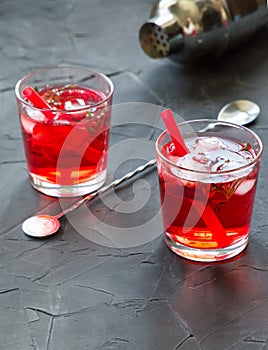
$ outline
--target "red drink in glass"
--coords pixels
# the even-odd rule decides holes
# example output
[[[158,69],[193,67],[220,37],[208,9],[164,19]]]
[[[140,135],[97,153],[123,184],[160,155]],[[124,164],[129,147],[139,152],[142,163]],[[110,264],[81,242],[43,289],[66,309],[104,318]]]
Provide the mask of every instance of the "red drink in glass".
[[[55,84],[48,83],[43,86],[39,83],[36,88],[40,96],[47,102],[52,110],[46,111],[36,108],[25,97],[18,101],[21,125],[29,173],[33,186],[40,191],[49,195],[58,196],[74,196],[92,192],[102,186],[106,178],[107,157],[109,138],[110,114],[112,95],[112,88],[110,88],[110,95],[96,83],[90,85],[70,83],[66,84]]]
[[[189,124],[196,129],[184,136],[189,153],[183,157],[179,157],[172,142],[169,141],[165,132],[160,136],[157,142],[157,156],[161,201],[165,240],[169,247],[176,253],[192,260],[205,261],[211,261],[222,260],[236,255],[246,247],[249,233],[262,148],[259,138],[253,133],[245,128],[212,121],[205,122],[201,120],[191,123],[197,123],[199,127]],[[211,125],[206,132],[206,125]]]

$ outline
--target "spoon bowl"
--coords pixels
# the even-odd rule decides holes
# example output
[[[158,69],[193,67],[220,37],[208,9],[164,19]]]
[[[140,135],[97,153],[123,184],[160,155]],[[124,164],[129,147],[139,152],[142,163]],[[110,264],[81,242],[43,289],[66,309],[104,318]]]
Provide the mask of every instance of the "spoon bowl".
[[[259,116],[260,112],[260,108],[255,102],[248,100],[243,99],[239,100],[233,101],[225,105],[220,111],[218,115],[217,119],[222,121],[231,122],[240,125],[244,125],[248,124],[252,122]]]
[[[43,238],[52,235],[58,231],[60,227],[60,222],[57,216],[43,215],[38,215],[31,217],[24,221],[22,225],[22,231],[29,236],[37,238]]]

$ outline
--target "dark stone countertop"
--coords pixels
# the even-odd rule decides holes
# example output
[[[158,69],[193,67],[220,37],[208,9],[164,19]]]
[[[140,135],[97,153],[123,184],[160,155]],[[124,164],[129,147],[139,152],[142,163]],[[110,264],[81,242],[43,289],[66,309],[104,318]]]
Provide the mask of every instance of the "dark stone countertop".
[[[60,0],[56,1],[16,0],[0,1],[0,102],[1,106],[0,151],[1,182],[0,233],[0,350],[72,350],[76,349],[137,350],[211,350],[218,349],[241,350],[268,350],[268,163],[267,159],[268,81],[268,28],[264,29],[254,40],[213,64],[198,67],[175,64],[168,60],[154,61],[143,54],[138,41],[139,28],[149,15],[153,0]],[[260,105],[261,113],[257,121],[249,126],[263,139],[264,151],[256,198],[249,247],[238,257],[220,264],[199,264],[179,258],[166,247],[162,238],[158,186],[155,170],[143,175],[136,182],[120,188],[116,193],[83,207],[61,220],[62,228],[56,236],[43,240],[32,239],[22,234],[21,225],[23,220],[41,210],[47,213],[57,213],[62,205],[68,205],[70,200],[59,201],[39,194],[29,184],[14,94],[14,85],[19,78],[36,68],[67,64],[88,66],[109,75],[115,84],[113,123],[111,134],[110,174],[115,178],[153,156],[153,144],[158,129],[164,127],[154,113],[143,116],[147,105],[170,107],[185,119],[214,118],[221,107],[228,101],[238,98],[250,98]],[[134,235],[133,247],[114,248],[99,239],[108,232],[121,235]],[[147,141],[149,152],[145,153],[141,140]],[[133,124],[123,125],[124,118]],[[115,165],[119,165],[114,174],[112,170]]]

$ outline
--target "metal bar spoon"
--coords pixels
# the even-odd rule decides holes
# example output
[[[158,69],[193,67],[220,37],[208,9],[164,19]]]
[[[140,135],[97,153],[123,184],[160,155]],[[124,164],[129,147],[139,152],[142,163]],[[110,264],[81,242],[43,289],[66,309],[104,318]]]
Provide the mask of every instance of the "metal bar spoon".
[[[23,222],[22,227],[23,232],[29,236],[41,238],[49,236],[57,232],[60,227],[60,223],[59,219],[78,208],[84,203],[89,201],[112,188],[114,188],[123,182],[150,167],[156,165],[156,160],[154,159],[130,172],[121,178],[114,181],[108,185],[101,188],[100,190],[85,196],[66,209],[54,216],[40,214],[27,219]],[[259,106],[254,102],[247,100],[236,100],[225,105],[220,111],[217,118],[219,120],[227,121],[242,125],[248,124],[257,118],[260,112]]]
[[[54,216],[48,215],[39,215],[33,216],[25,220],[22,225],[22,229],[25,234],[32,237],[39,238],[43,238],[52,235],[58,231],[60,227],[60,223],[59,219],[71,212],[75,210],[83,204],[89,201],[112,188],[116,187],[125,181],[140,173],[149,168],[155,166],[157,160],[153,159],[144,164],[140,166],[134,170],[128,173],[121,178],[117,179],[108,185],[103,187],[97,191],[89,194],[83,197],[68,208]]]

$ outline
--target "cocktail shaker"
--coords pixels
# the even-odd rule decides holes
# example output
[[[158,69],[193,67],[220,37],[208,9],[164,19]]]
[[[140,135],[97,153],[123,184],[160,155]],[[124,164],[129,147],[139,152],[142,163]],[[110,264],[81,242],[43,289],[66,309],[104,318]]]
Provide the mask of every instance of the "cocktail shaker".
[[[268,12],[266,0],[159,0],[155,2],[151,12],[151,18],[141,27],[139,35],[141,46],[146,54],[153,58],[158,58],[169,57],[173,60],[179,62],[190,63],[213,60],[221,56],[230,49],[232,49],[250,39],[268,23]]]

